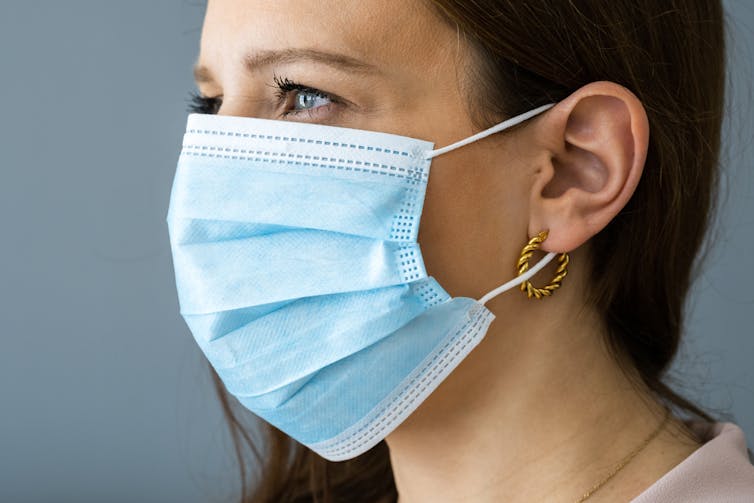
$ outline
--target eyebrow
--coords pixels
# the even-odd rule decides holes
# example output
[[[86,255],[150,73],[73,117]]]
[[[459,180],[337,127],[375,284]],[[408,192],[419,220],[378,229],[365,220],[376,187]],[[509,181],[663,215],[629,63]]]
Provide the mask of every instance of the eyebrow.
[[[323,64],[333,67],[363,73],[376,73],[378,70],[376,66],[346,55],[321,51],[313,49],[284,49],[282,50],[268,50],[256,52],[248,55],[243,60],[244,66],[249,72],[254,73],[274,64],[285,64],[300,61],[309,61]],[[194,78],[197,83],[206,83],[215,81],[208,67],[198,64],[193,69]]]

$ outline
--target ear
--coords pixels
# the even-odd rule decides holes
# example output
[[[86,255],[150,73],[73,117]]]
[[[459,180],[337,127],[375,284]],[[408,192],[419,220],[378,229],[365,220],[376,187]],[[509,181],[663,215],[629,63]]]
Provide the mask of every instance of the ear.
[[[559,103],[536,122],[533,131],[542,150],[544,160],[537,165],[531,195],[529,235],[533,236],[547,228],[550,234],[541,247],[544,251],[567,252],[577,248],[603,229],[625,206],[637,187],[644,165],[648,148],[649,128],[646,112],[638,98],[626,88],[612,82],[595,82],[584,86]]]

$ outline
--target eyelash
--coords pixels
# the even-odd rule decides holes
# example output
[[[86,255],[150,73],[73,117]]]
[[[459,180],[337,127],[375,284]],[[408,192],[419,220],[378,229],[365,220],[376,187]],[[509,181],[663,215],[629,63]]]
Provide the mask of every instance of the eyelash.
[[[216,114],[222,101],[220,97],[207,97],[202,95],[198,92],[192,90],[189,94],[189,104],[187,108],[189,113],[210,114]]]
[[[294,91],[309,93],[328,100],[333,104],[337,104],[341,100],[330,94],[311,87],[296,83],[286,78],[282,78],[278,76],[273,76],[274,86],[278,89],[274,92],[280,106],[288,100],[288,94]],[[192,90],[189,94],[188,113],[211,114],[217,114],[222,101],[222,97],[207,97],[198,92]],[[312,112],[320,108],[325,108],[330,106],[329,105],[305,110],[294,110],[283,112],[280,116],[297,116],[303,114],[307,114],[312,117]]]

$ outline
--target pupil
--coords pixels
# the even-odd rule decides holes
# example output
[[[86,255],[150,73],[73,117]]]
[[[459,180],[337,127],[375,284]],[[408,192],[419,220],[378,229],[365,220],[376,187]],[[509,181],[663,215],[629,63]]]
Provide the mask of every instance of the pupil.
[[[298,93],[298,107],[296,108],[302,109],[306,109],[311,108],[314,104],[315,97],[309,93]]]

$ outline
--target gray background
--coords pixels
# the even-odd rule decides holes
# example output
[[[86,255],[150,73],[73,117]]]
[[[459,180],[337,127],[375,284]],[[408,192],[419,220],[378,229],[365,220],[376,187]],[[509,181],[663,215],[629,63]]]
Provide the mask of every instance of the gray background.
[[[221,501],[231,495],[236,484],[232,451],[202,357],[179,316],[164,218],[185,120],[186,95],[193,87],[190,69],[197,52],[204,6],[198,0],[58,1],[4,0],[0,1],[0,283],[0,501],[163,502]],[[751,326],[754,303],[754,177],[752,173],[754,129],[751,90],[754,5],[746,0],[727,1],[732,31],[730,115],[726,123],[724,192],[714,247],[694,291],[689,318],[689,337],[674,372],[691,395],[706,405],[727,412],[754,440],[754,339]]]

